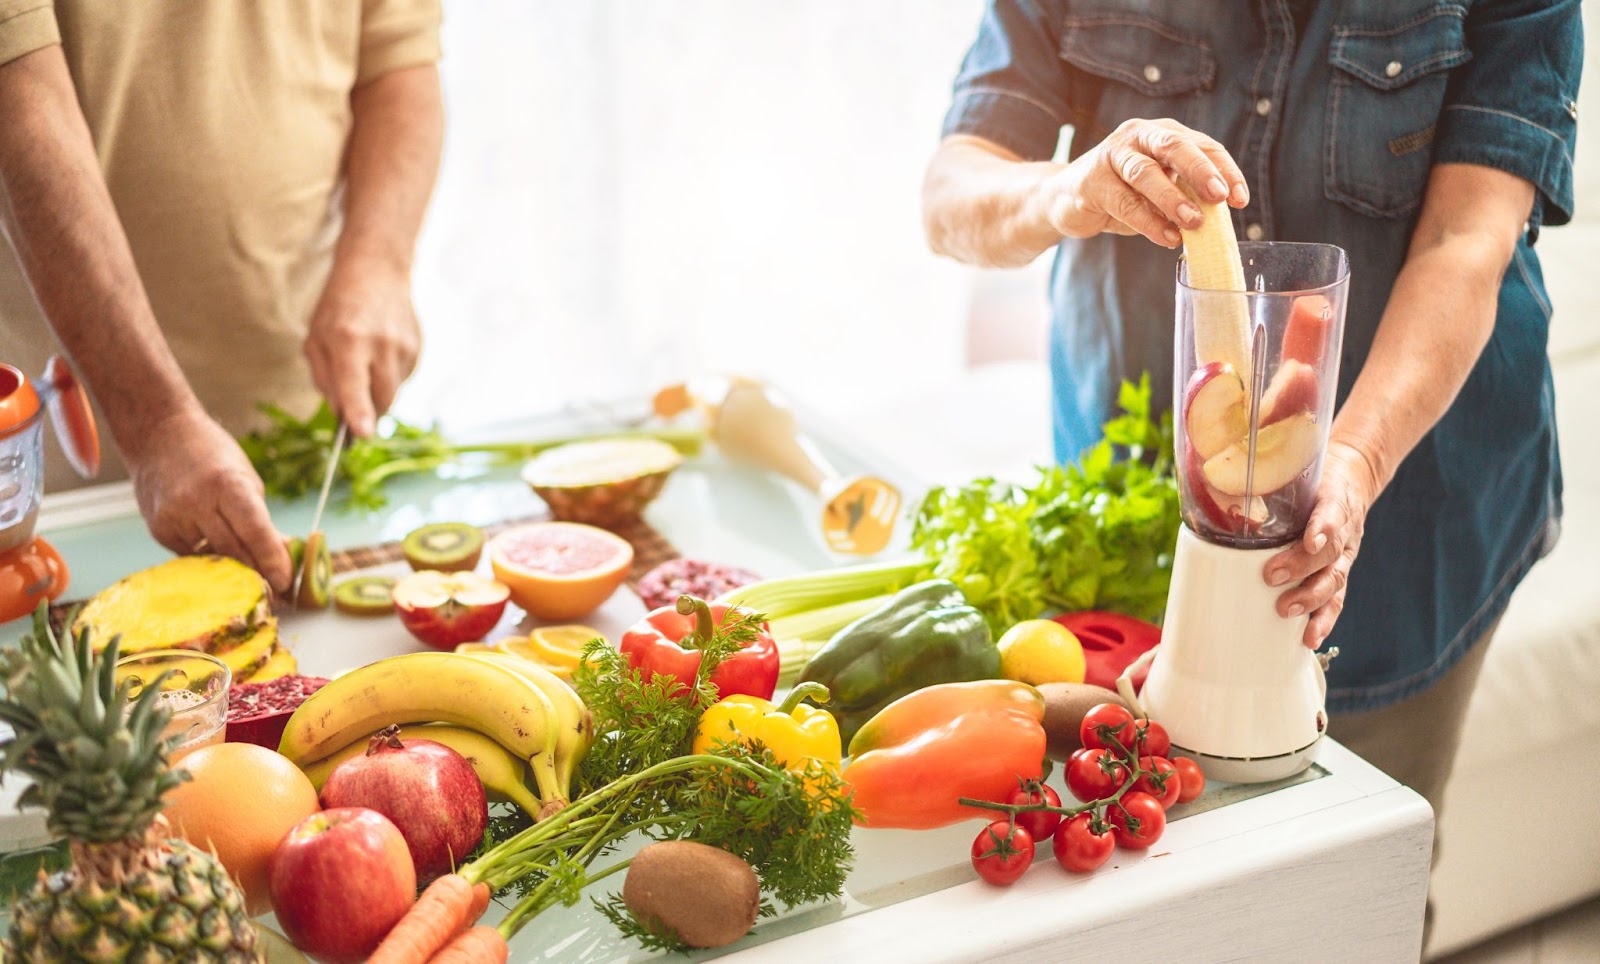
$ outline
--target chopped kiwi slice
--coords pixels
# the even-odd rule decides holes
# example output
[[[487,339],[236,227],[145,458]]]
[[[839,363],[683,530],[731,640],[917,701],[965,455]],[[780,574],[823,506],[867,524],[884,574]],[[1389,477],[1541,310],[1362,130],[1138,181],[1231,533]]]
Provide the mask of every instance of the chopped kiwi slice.
[[[291,564],[291,573],[297,573],[304,558],[305,540],[297,536],[290,536],[285,541],[285,547],[290,556]]]
[[[328,606],[332,572],[331,556],[324,534],[320,532],[313,532],[306,538],[303,553],[304,574],[301,579],[297,603],[300,608],[324,609]]]
[[[413,570],[465,571],[476,567],[485,541],[482,531],[476,527],[465,523],[450,522],[425,525],[409,533],[402,542],[402,552]]]
[[[383,615],[393,611],[393,591],[396,581],[393,577],[377,575],[362,575],[343,580],[333,587],[333,603],[339,611],[354,615]]]

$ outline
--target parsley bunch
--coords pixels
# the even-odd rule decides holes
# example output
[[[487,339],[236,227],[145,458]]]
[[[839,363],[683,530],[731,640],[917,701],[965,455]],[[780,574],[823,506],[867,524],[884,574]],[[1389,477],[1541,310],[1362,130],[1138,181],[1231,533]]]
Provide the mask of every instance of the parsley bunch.
[[[1048,606],[1070,611],[1099,608],[1153,620],[1159,619],[1166,602],[1172,557],[1180,521],[1179,496],[1173,471],[1173,435],[1170,412],[1151,418],[1149,373],[1136,385],[1124,381],[1118,397],[1123,414],[1105,423],[1103,439],[1083,452],[1074,464],[1040,467],[1033,485],[1017,485],[983,477],[963,486],[934,488],[923,500],[916,515],[910,544],[929,561],[919,578],[948,578],[958,585],[971,603],[983,612],[996,636],[1021,620],[1038,617]]]

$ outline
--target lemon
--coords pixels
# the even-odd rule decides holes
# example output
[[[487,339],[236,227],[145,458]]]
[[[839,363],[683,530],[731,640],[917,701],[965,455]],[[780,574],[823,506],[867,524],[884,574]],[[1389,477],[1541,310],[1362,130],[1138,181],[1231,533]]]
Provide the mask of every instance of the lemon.
[[[584,648],[589,641],[598,638],[605,639],[601,632],[588,626],[575,624],[534,628],[528,637],[516,637],[503,640],[493,646],[495,650],[522,658],[543,666],[562,679],[570,681],[574,672],[581,661]]]
[[[463,654],[489,652],[495,649],[494,645],[478,642],[467,642],[456,645],[454,651],[459,654]]]
[[[1085,677],[1086,661],[1082,646],[1075,634],[1060,624],[1046,618],[1020,622],[1007,631],[998,642],[1002,677],[1035,685],[1056,682],[1082,683]]]

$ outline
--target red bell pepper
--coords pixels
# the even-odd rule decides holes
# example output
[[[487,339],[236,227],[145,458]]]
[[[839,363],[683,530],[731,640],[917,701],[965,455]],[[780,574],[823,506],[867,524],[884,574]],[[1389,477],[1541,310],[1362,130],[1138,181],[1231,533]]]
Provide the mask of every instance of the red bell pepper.
[[[647,678],[654,673],[674,678],[687,687],[693,687],[702,662],[701,648],[714,634],[720,632],[729,615],[749,615],[749,610],[723,604],[711,604],[690,595],[680,596],[675,606],[657,608],[623,635],[619,647],[633,669],[643,672]],[[780,671],[779,650],[765,623],[761,624],[753,639],[725,658],[709,676],[722,699],[740,693],[771,701]]]
[[[1082,646],[1086,661],[1086,672],[1084,682],[1116,691],[1116,681],[1124,669],[1145,652],[1160,643],[1161,627],[1136,618],[1116,613],[1097,611],[1082,611],[1057,615],[1053,619],[1074,633]],[[1146,670],[1135,674],[1130,680],[1137,691],[1142,687]]]

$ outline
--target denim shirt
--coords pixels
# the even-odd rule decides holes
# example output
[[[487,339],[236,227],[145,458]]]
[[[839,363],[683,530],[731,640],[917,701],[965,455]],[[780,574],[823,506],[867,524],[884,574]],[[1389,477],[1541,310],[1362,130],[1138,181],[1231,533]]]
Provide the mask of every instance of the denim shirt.
[[[1452,406],[1403,463],[1370,512],[1342,614],[1328,642],[1342,651],[1329,668],[1329,708],[1335,712],[1378,708],[1416,693],[1454,664],[1503,611],[1513,588],[1548,546],[1560,514],[1561,485],[1547,340],[1551,311],[1534,248],[1541,225],[1566,223],[1573,209],[1573,150],[1582,40],[1579,2],[1387,0],[1326,0],[1305,11],[1302,37],[1288,0],[1177,3],[1164,0],[992,0],[958,76],[944,133],[978,135],[1033,161],[1052,158],[1064,125],[1072,126],[1071,158],[1090,150],[1126,118],[1172,118],[1225,143],[1250,183],[1250,204],[1233,215],[1241,238],[1336,243],[1351,257],[1351,281],[1338,391],[1341,404],[1363,364],[1408,247],[1432,164],[1450,162],[1486,165],[1532,182],[1537,200],[1501,285],[1493,335]],[[1052,278],[1051,365],[1056,456],[1068,460],[1097,438],[1121,380],[1149,370],[1161,404],[1171,406],[1175,254],[1138,237],[1103,236],[1059,243]]]

